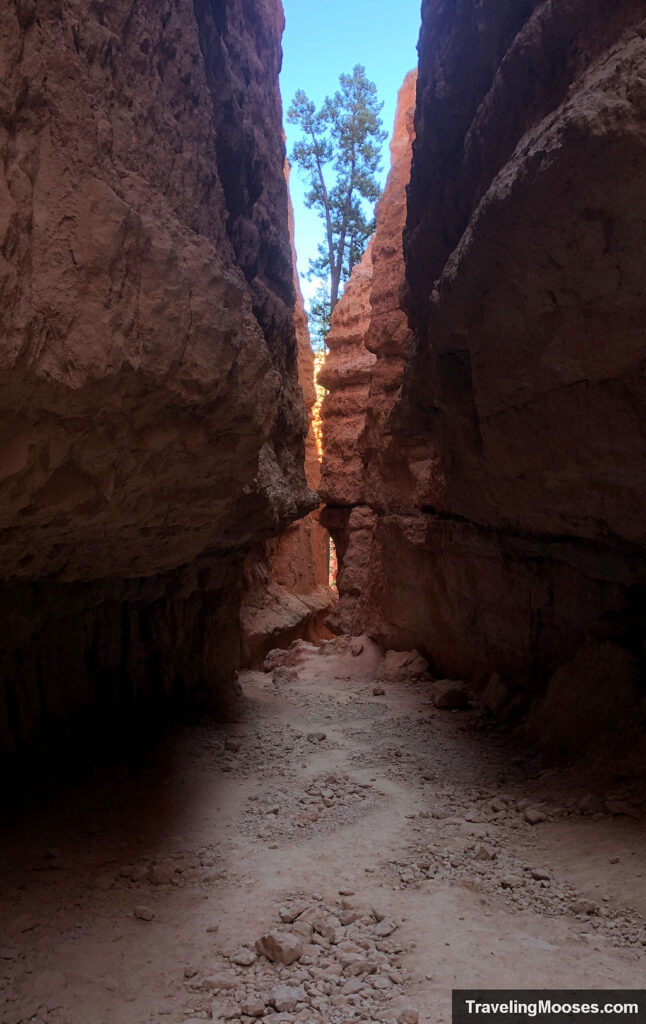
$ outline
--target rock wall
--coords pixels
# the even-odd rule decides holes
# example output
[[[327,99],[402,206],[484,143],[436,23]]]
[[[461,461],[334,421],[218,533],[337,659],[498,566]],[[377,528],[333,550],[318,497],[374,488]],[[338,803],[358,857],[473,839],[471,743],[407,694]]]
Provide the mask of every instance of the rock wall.
[[[331,634],[323,623],[337,601],[337,594],[329,588],[329,534],[320,521],[320,508],[291,524],[275,539],[257,545],[245,561],[241,615],[244,663],[251,666],[260,665],[269,650],[286,645],[296,639],[314,640]],[[293,318],[297,342],[298,376],[310,422],[305,444],[305,472],[308,485],[314,492],[318,492],[321,479],[321,468],[312,421],[312,413],[316,400],[314,373],[314,357],[298,274],[294,244],[294,217],[291,201],[288,196],[289,229],[292,246],[293,281],[296,299]],[[285,164],[286,181],[289,186],[289,166]]]
[[[391,646],[420,648],[430,656],[439,674],[484,681],[497,672],[498,705],[517,703],[513,690],[533,692],[564,664],[571,675],[590,662],[630,666],[630,692],[638,698],[645,613],[646,383],[644,226],[646,207],[646,22],[641,2],[514,0],[493,5],[471,0],[425,0],[423,12],[412,168],[404,242],[408,336],[403,380],[384,421],[373,375],[364,433],[362,486],[353,503],[332,496],[327,522],[350,512],[370,524],[369,577],[353,600],[354,624]],[[389,455],[394,446],[400,458],[396,468]],[[387,304],[398,317],[394,292]]]
[[[377,207],[375,232],[360,263],[355,268],[334,311],[328,341],[329,353],[318,380],[330,391],[322,407],[324,450],[321,496],[326,503],[323,519],[333,535],[339,559],[338,582],[340,600],[329,624],[340,633],[364,633],[364,626],[383,639],[387,632],[376,625],[383,604],[385,580],[376,535],[380,516],[389,508],[406,508],[414,498],[415,460],[402,457],[404,440],[389,435],[389,418],[399,389],[411,336],[399,298],[405,279],[401,237],[406,219],[406,187],[410,174],[417,71],[408,74],[399,94],[391,148],[391,167],[384,193]]]
[[[130,708],[191,699],[222,706],[240,655],[238,608],[243,562],[250,546],[270,538],[316,505],[302,472],[307,418],[298,381],[293,287],[278,77],[283,16],[279,0],[157,3],[3,0],[0,33],[0,586],[3,627],[0,645],[0,747],[10,757],[47,744],[47,737]]]

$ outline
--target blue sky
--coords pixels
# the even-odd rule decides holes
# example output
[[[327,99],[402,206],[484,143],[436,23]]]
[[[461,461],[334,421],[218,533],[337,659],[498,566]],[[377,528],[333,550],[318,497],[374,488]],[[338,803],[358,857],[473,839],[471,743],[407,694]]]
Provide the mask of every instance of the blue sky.
[[[357,62],[365,66],[368,77],[376,83],[380,100],[384,101],[382,116],[385,129],[390,137],[394,121],[397,92],[407,72],[417,65],[416,47],[419,33],[421,0],[365,0],[283,0],[286,22],[283,44],[283,66],[280,80],[289,155],[299,131],[287,123],[286,112],[297,89],[302,88],[318,107],[326,96],[336,90],[341,72],[350,72]],[[305,188],[297,168],[293,168],[291,178],[291,191],[295,214],[295,239],[301,284],[307,300],[316,286],[303,279],[321,236],[320,221],[314,212],[306,210],[303,200]],[[387,174],[389,162],[389,138],[384,144],[382,164],[382,184]]]

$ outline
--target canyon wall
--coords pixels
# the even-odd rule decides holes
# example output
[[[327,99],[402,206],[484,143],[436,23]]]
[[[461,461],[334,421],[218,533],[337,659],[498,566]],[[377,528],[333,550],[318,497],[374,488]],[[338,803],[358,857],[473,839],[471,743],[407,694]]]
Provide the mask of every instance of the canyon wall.
[[[568,728],[551,725],[557,744],[589,714],[594,686],[602,704],[611,690],[634,711],[641,694],[646,584],[646,493],[645,343],[646,265],[642,259],[646,218],[646,22],[641,2],[512,0],[492,5],[470,0],[425,0],[423,11],[413,153],[403,251],[407,324],[403,378],[393,369],[394,396],[383,418],[378,377],[387,370],[374,334],[388,313],[373,296],[365,345],[379,355],[363,417],[361,486],[352,499],[330,492],[326,520],[352,555],[353,523],[365,530],[362,552],[341,568],[340,626],[366,630],[389,646],[418,647],[429,655],[438,674],[488,681],[491,702],[500,710],[546,688],[552,708],[569,703]],[[394,319],[393,338],[405,332],[394,290],[386,303]],[[354,593],[344,593],[343,578],[352,570],[365,577]]]
[[[222,709],[235,694],[231,679],[242,654],[238,618],[243,564],[250,548],[271,538],[316,506],[303,470],[307,417],[300,386],[278,76],[283,15],[279,0],[135,3],[130,0],[89,4],[3,0],[0,22],[0,459],[0,747],[8,758],[46,747],[88,723],[120,728],[139,709],[193,701]]]
[[[241,613],[244,665],[260,666],[269,650],[286,645],[297,638],[312,640],[331,636],[324,621],[336,603],[336,594],[329,586],[329,533],[320,522],[320,508],[291,524],[276,538],[256,545],[245,561]],[[294,238],[294,217],[291,201],[288,195],[289,226],[292,249],[293,281],[296,299],[293,318],[297,342],[298,376],[310,422],[305,442],[305,472],[308,485],[314,492],[318,492],[321,479],[321,467],[312,420],[316,397],[314,357],[298,274]],[[290,169],[286,162],[285,171],[288,186]]]

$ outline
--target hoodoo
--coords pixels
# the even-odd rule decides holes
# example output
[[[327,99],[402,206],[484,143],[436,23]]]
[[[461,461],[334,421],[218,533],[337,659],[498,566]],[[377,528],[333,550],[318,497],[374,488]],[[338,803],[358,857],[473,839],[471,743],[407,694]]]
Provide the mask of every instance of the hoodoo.
[[[0,320],[1,427],[0,592],[3,626],[0,644],[0,747],[11,757],[89,720],[127,722],[134,709],[198,698],[212,706],[224,705],[241,655],[238,613],[244,560],[251,546],[269,539],[317,503],[306,485],[303,464],[307,417],[299,383],[281,107],[277,84],[283,16],[279,0],[210,4],[164,3],[144,9],[121,0],[77,11],[73,5],[5,4],[0,39],[4,59],[0,84]]]
[[[363,299],[361,336],[353,336],[345,364],[365,367],[371,351],[378,360],[363,372],[361,397],[348,369],[336,370],[338,327],[356,315],[356,288],[349,287],[335,313],[326,381],[331,393],[326,403],[325,518],[337,541],[340,559],[338,623],[343,630],[365,631],[387,646],[424,650],[438,674],[485,684],[494,675],[488,697],[498,710],[521,707],[548,684],[547,712],[536,715],[546,739],[585,744],[596,732],[595,698],[637,720],[644,622],[646,439],[644,433],[644,226],[646,24],[641,3],[451,3],[429,0],[423,6],[411,176],[405,208],[407,165],[403,112],[398,115],[392,177],[380,204],[372,250],[372,291]],[[340,407],[353,392],[351,419],[362,423],[351,493],[336,486]],[[394,230],[405,225],[403,255]]]

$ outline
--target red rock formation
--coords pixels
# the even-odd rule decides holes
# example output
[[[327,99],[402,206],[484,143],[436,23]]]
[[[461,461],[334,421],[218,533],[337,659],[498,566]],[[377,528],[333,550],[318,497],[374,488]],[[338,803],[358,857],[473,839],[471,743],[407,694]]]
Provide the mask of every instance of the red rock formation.
[[[267,652],[299,638],[313,640],[330,634],[323,623],[336,601],[336,595],[329,587],[329,534],[320,522],[320,511],[316,509],[306,517],[293,523],[274,540],[264,543],[248,557],[245,567],[245,583],[241,611],[241,620],[246,664],[261,664]],[[298,350],[298,375],[310,421],[310,425],[305,444],[305,468],[307,483],[314,492],[319,490],[321,469],[312,422],[312,412],[316,399],[314,376],[314,358],[296,264],[294,241],[293,207],[290,200],[288,206],[290,235],[292,246],[293,280],[296,297],[294,320]],[[289,186],[289,166],[286,162],[286,179]]]
[[[460,4],[460,16],[449,25],[438,3],[427,3],[422,35],[417,130],[405,250],[415,342],[407,368],[398,420],[426,434],[428,448],[440,457],[445,484],[429,505],[423,555],[415,555],[425,599],[427,644],[444,671],[483,675],[496,667],[511,674],[533,669],[543,675],[576,654],[590,636],[633,644],[643,613],[638,589],[645,581],[646,434],[644,428],[644,263],[634,257],[643,244],[646,103],[641,84],[646,66],[646,23],[642,4],[574,0],[565,4],[508,2],[485,14],[472,3]],[[464,46],[474,63],[465,83]]]
[[[646,159],[646,101],[642,85],[646,68],[646,22],[641,2],[512,0],[490,6],[468,0],[450,4],[425,0],[423,11],[414,147],[404,246],[410,338],[402,343],[395,289],[373,290],[373,318],[365,343],[379,353],[407,350],[403,379],[395,400],[387,402],[377,378],[387,379],[388,359],[380,359],[373,375],[361,449],[366,468],[356,497],[370,549],[362,548],[369,576],[352,596],[353,624],[390,646],[423,649],[441,675],[485,680],[497,670],[515,706],[514,690],[545,681],[561,664],[588,665],[593,642],[624,650],[603,664],[631,665],[631,690],[644,627],[646,461],[644,337],[646,281],[643,260]],[[334,499],[325,520],[332,523],[349,509]],[[375,256],[374,281],[389,258]],[[399,383],[397,368],[392,366],[393,395]],[[349,598],[341,592],[340,613]]]
[[[0,605],[2,609],[0,745],[11,754],[45,730],[100,711],[102,719],[135,705],[199,695],[213,703],[221,699],[239,657],[237,613],[242,560],[250,544],[271,537],[313,506],[303,473],[303,440],[307,422],[297,377],[297,348],[292,319],[294,303],[278,77],[283,16],[279,0],[194,5],[185,0],[140,6],[128,0],[86,5],[4,1],[0,26],[0,323]]]
[[[369,623],[375,632],[375,617],[381,604],[383,580],[376,531],[378,514],[393,506],[409,505],[415,488],[414,475],[429,469],[423,459],[409,463],[402,455],[400,442],[389,435],[389,415],[400,385],[410,336],[406,317],[398,301],[405,277],[401,236],[406,220],[406,187],[410,173],[416,71],[409,73],[400,91],[391,146],[391,167],[384,193],[377,207],[376,230],[360,265],[356,266],[333,316],[328,342],[330,352],[318,379],[330,392],[323,405],[324,433],[323,498],[328,503],[323,516],[333,535],[339,555],[339,605],[329,623],[340,632],[362,632],[362,623]]]

